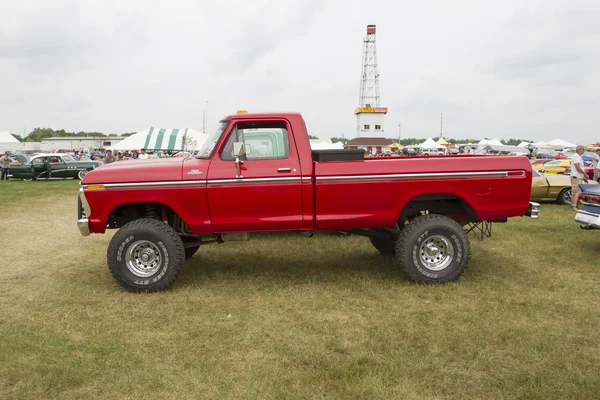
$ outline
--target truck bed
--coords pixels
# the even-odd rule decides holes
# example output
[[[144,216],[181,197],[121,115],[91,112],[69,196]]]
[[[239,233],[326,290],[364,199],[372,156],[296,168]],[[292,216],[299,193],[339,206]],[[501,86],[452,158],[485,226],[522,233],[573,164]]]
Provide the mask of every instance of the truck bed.
[[[461,199],[473,210],[479,220],[492,220],[513,216],[523,215],[527,210],[530,191],[531,167],[527,157],[503,156],[438,156],[432,157],[367,158],[365,162],[347,161],[327,163],[315,162],[314,172],[317,228],[326,230],[336,228],[354,229],[369,226],[393,226],[407,203],[423,196],[447,197],[451,199]]]

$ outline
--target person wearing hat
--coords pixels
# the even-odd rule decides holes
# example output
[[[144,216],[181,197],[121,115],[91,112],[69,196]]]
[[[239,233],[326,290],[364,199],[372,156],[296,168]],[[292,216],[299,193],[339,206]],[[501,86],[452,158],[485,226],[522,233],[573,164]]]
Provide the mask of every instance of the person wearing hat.
[[[9,172],[10,164],[11,160],[9,154],[10,154],[7,150],[4,155],[0,158],[1,178],[0,180],[4,180],[6,176],[6,180],[9,180],[8,176]]]

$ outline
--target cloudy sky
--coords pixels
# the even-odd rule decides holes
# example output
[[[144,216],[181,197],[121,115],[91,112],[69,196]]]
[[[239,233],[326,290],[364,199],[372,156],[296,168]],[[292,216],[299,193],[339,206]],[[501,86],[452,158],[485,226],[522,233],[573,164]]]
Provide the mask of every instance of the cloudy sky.
[[[402,137],[423,137],[439,135],[440,113],[444,113],[444,134],[449,137],[548,140],[559,138],[580,143],[600,141],[600,0],[501,0],[423,0],[419,1],[291,0],[217,1],[193,0],[71,0],[27,0],[0,4],[3,17],[0,42],[0,129],[22,134],[26,125],[29,131],[35,127],[111,133],[138,131],[149,126],[203,128],[203,111],[207,108],[208,130],[212,131],[220,118],[241,108],[255,112],[276,111],[302,111],[311,133],[325,139],[334,136],[356,137],[354,109],[358,104],[362,46],[367,24],[376,24],[382,105],[389,107],[385,128],[387,137],[398,136],[398,123],[402,121]]]

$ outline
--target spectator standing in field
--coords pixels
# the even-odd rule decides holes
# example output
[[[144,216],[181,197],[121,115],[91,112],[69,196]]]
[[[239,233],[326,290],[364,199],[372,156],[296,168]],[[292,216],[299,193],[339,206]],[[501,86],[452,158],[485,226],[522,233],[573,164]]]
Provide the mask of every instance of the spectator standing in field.
[[[107,150],[106,155],[104,158],[104,164],[109,164],[115,161],[115,158],[112,152],[112,150]]]
[[[573,155],[571,159],[571,174],[572,198],[572,202],[571,206],[572,210],[577,211],[577,206],[581,190],[578,186],[582,183],[588,183],[587,177],[583,168],[584,164],[581,155],[585,152],[585,147],[582,145],[578,145],[576,148],[576,154]]]
[[[8,151],[6,151],[4,155],[0,158],[0,164],[1,172],[0,170],[1,176],[1,180],[9,180],[8,176],[9,172],[10,164],[11,160]]]
[[[600,149],[597,149],[593,157],[593,178],[595,181],[599,181],[600,175]]]
[[[149,158],[149,156],[146,152],[145,148],[142,148],[140,153],[138,157],[141,160],[145,160]]]

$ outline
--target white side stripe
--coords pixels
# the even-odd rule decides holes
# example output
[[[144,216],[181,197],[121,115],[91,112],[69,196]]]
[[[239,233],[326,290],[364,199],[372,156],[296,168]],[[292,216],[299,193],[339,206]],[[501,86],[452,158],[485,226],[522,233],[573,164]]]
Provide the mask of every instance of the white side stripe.
[[[511,174],[516,173],[515,177],[522,177],[526,176],[525,171],[492,171],[490,172],[464,172],[442,173],[395,174],[369,175],[330,176],[316,177],[317,182],[330,181],[359,181],[382,180],[405,180],[429,178],[440,178],[444,179],[455,178],[507,177]],[[130,188],[159,187],[199,186],[254,183],[278,183],[301,182],[312,182],[312,177],[278,177],[274,178],[249,178],[208,180],[180,181],[152,182],[126,183],[92,184],[95,186],[100,185],[107,189]],[[87,185],[83,185],[82,188],[87,190]]]

